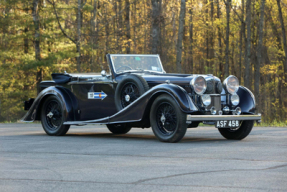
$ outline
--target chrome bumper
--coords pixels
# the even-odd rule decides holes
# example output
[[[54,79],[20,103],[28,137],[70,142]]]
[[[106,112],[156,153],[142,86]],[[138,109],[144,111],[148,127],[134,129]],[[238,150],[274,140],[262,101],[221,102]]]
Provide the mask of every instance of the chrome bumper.
[[[257,114],[259,115],[187,115],[187,119],[186,120],[188,124],[191,121],[211,121],[228,120],[257,120],[255,121],[260,122],[261,120],[261,114]]]

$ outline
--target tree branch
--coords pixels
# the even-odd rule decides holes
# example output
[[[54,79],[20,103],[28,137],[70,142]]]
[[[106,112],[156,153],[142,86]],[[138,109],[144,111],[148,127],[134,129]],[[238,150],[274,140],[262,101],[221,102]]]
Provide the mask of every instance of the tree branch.
[[[62,27],[60,22],[59,19],[55,6],[55,4],[54,0],[53,1],[52,3],[50,0],[47,0],[48,3],[52,4],[54,11],[55,15],[57,19],[58,24],[61,30],[64,35],[65,36],[75,44],[77,44],[77,42],[68,35],[67,35],[65,31]]]
[[[240,16],[234,8],[232,6],[232,9],[234,12],[238,17],[241,22],[241,23],[245,23],[245,22]]]

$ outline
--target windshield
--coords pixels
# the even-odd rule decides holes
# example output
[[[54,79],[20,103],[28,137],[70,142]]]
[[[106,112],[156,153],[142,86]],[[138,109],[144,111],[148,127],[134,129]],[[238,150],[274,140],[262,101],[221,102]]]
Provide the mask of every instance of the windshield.
[[[111,55],[112,62],[115,72],[118,73],[139,71],[145,71],[160,72],[164,72],[158,55]]]

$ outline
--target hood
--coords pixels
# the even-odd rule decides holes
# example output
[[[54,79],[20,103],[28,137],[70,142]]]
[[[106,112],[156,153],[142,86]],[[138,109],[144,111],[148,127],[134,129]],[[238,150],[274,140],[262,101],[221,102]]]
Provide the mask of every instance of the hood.
[[[222,90],[222,84],[219,78],[211,74],[207,75],[199,74],[175,74],[171,73],[161,74],[155,74],[141,73],[143,74],[138,74],[140,75],[146,80],[150,87],[152,87],[156,85],[164,83],[168,80],[172,83],[180,86],[184,88],[187,92],[191,93],[192,91],[192,87],[191,89],[190,83],[192,79],[198,76],[200,76],[204,77],[207,83],[207,88],[206,92],[207,94],[216,93],[220,93],[220,86]]]

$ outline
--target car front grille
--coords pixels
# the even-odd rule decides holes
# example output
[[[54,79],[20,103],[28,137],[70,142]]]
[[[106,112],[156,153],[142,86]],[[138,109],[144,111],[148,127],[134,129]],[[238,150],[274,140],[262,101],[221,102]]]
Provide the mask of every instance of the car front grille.
[[[216,114],[218,114],[218,113],[221,109],[221,95],[219,94],[213,94],[209,95],[211,96],[211,104],[205,108],[207,109],[206,110],[208,111],[212,108],[210,107],[215,107],[215,108],[217,112]]]

